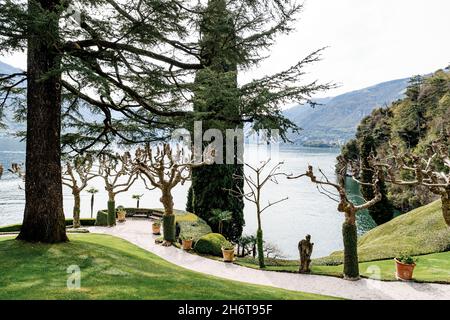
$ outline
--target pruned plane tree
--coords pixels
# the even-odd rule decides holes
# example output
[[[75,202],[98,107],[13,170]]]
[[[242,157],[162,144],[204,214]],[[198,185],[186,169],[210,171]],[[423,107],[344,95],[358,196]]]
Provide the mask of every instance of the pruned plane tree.
[[[442,130],[440,136],[430,143],[426,151],[426,156],[419,156],[408,150],[402,150],[396,145],[391,145],[391,155],[385,159],[378,159],[378,165],[382,166],[387,171],[387,182],[402,186],[422,186],[428,188],[431,192],[440,197],[442,204],[442,213],[446,224],[450,227],[450,155],[449,151],[450,139],[450,132],[447,130]]]
[[[210,148],[205,149],[201,159],[196,159],[191,152],[177,144],[174,146],[168,143],[164,143],[153,148],[149,145],[143,148],[138,148],[135,153],[135,159],[133,159],[133,166],[136,171],[155,188],[161,190],[161,196],[160,200],[164,208],[163,223],[163,233],[164,241],[163,245],[170,246],[175,240],[175,224],[174,205],[172,193],[172,189],[178,185],[183,184],[191,178],[191,174],[192,168],[214,163],[214,149]]]
[[[99,155],[98,160],[99,164],[98,169],[98,175],[104,180],[105,188],[108,194],[108,216],[107,221],[109,226],[112,226],[116,224],[116,215],[115,198],[117,194],[128,191],[133,184],[137,180],[138,176],[131,164],[131,156],[129,152],[126,152],[122,154],[107,154],[107,153]]]
[[[63,168],[62,183],[66,186],[70,188],[74,197],[73,218],[73,227],[78,229],[81,225],[80,220],[81,193],[87,186],[89,181],[98,176],[98,174],[93,171],[94,160],[91,154],[86,156],[77,156],[69,160],[65,161]]]
[[[293,177],[288,177],[288,179],[297,179],[303,177],[309,178],[312,183],[316,184],[318,191],[332,200],[338,203],[337,207],[338,211],[344,213],[344,222],[342,226],[342,230],[344,249],[344,277],[350,280],[359,279],[359,269],[357,247],[357,233],[356,216],[359,211],[369,208],[381,200],[382,196],[378,186],[380,177],[382,171],[378,166],[374,175],[373,182],[369,183],[362,182],[354,177],[354,180],[360,185],[365,184],[374,188],[374,197],[371,199],[366,199],[362,204],[358,205],[351,201],[348,196],[342,178],[337,182],[330,181],[321,169],[317,169],[323,178],[317,178],[314,172],[313,166],[309,165],[306,173]],[[340,168],[347,168],[346,164],[342,164]],[[326,189],[331,187],[335,192]],[[341,162],[344,159],[340,158]]]

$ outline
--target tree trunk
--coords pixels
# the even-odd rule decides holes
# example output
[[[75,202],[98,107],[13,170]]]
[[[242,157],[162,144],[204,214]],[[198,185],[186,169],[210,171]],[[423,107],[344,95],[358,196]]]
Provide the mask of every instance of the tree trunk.
[[[80,219],[80,207],[81,201],[80,196],[80,192],[74,192],[74,199],[73,218],[73,228],[78,228],[81,226]]]
[[[441,197],[442,203],[442,211],[444,219],[448,227],[449,226],[450,228],[450,193],[447,193],[447,195]]]
[[[27,123],[26,156],[25,206],[23,223],[18,239],[33,242],[58,243],[67,241],[62,193],[60,132],[61,128],[61,77],[59,73],[47,74],[60,68],[60,58],[55,51],[54,47],[58,38],[58,18],[46,23],[45,29],[38,26],[30,27],[27,52]],[[44,12],[53,12],[60,1],[42,0],[36,1],[28,0],[28,11],[31,16],[43,15],[40,4]],[[48,42],[51,37],[54,41]]]
[[[139,210],[140,201],[138,198],[137,203],[137,207]]]
[[[173,208],[174,204],[173,202],[173,198],[170,192],[171,191],[163,191],[163,194],[160,200],[163,205],[164,209],[164,214],[167,215],[172,215],[173,213]]]
[[[222,0],[218,1],[209,1],[203,19],[200,24],[200,34],[204,40],[201,47],[203,61],[207,69],[198,71],[194,82],[198,85],[194,93],[197,98],[193,106],[195,112],[210,112],[220,115],[233,116],[237,118],[241,116],[237,76],[238,70],[238,61],[241,57],[236,41],[236,30],[229,11],[227,1]],[[186,205],[196,214],[209,223],[210,214],[213,209],[232,212],[232,219],[224,230],[226,238],[237,241],[242,234],[244,223],[244,203],[242,195],[238,195],[244,186],[244,181],[234,177],[243,175],[243,163],[237,161],[237,152],[233,161],[199,167],[192,169],[191,196],[187,198],[193,202]],[[226,138],[226,129],[243,129],[243,123],[215,119],[211,120],[203,119],[202,124],[202,134],[209,129],[217,129],[221,130],[223,137]],[[229,148],[239,149],[243,150],[244,143],[243,139],[234,139]],[[227,145],[230,141],[225,140],[223,146],[223,155],[225,159]],[[236,191],[236,195],[222,190],[229,189]]]
[[[169,246],[176,241],[176,231],[175,216],[173,213],[173,198],[169,191],[163,191],[163,195],[160,199],[164,207],[163,224],[163,235],[164,241],[163,245]]]
[[[116,225],[116,216],[115,201],[113,200],[109,200],[108,203],[108,218],[107,216],[108,226],[110,226],[111,227]]]
[[[167,214],[163,215],[163,231],[164,245],[168,246],[172,244],[176,241],[176,232],[175,215],[165,215]]]
[[[265,268],[264,256],[263,241],[263,233],[261,227],[258,227],[257,234],[257,243],[258,257],[259,267],[261,268]]]
[[[348,280],[355,280],[359,279],[359,269],[357,247],[357,229],[354,217],[349,217],[351,218],[346,219],[344,223],[342,228],[344,249],[344,278]]]

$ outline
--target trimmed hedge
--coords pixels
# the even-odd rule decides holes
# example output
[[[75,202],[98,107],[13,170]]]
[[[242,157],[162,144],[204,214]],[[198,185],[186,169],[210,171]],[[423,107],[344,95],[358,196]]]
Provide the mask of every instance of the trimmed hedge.
[[[197,252],[201,254],[208,254],[216,256],[222,256],[222,252],[221,248],[223,243],[227,241],[223,235],[216,233],[209,233],[209,234],[202,236],[196,243],[194,249]]]
[[[94,226],[95,224],[96,219],[94,218],[80,218],[80,222],[82,226]],[[73,225],[73,219],[71,218],[67,219],[66,220],[66,226],[71,225]]]
[[[97,213],[97,217],[95,221],[95,226],[108,226],[108,211],[106,210],[99,210]]]
[[[176,221],[180,228],[180,232],[179,237],[190,237],[193,239],[194,243],[199,240],[203,236],[213,232],[210,227],[205,221],[194,214],[188,212],[182,211],[175,211]]]
[[[22,224],[11,224],[13,225],[9,225],[1,227],[0,228],[0,232],[13,232],[20,231]]]
[[[150,217],[154,215],[160,215],[160,212],[154,209],[144,208],[129,208],[127,207],[123,209],[126,211],[126,217],[131,217],[135,215],[145,215],[148,217]]]
[[[135,215],[146,215],[148,218],[152,216],[162,216],[164,212],[164,211],[159,209],[139,208],[123,208],[126,212],[126,217],[132,217]],[[97,216],[95,225],[98,226],[108,226],[108,211],[109,210],[105,209],[104,210],[100,210],[97,212]],[[117,213],[117,208],[116,211]]]
[[[9,225],[1,227],[0,228],[0,232],[19,232],[21,228],[22,224],[11,224],[13,225]],[[81,226],[94,226],[95,224],[96,219],[92,218],[81,218],[80,220]],[[67,226],[73,225],[73,221],[72,217],[65,220],[66,227]]]

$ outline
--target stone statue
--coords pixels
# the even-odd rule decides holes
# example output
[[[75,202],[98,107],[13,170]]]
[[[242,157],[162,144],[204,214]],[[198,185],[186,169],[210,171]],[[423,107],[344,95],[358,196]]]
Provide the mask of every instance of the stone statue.
[[[306,235],[306,239],[301,240],[298,244],[298,248],[300,256],[300,265],[299,272],[302,273],[310,273],[310,268],[309,268],[311,261],[310,256],[311,258],[314,243],[310,242],[311,237],[310,235]]]

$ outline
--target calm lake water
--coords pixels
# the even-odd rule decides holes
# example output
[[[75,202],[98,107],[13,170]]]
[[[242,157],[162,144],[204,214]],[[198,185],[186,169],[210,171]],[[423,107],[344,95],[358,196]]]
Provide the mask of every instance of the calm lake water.
[[[281,177],[278,184],[268,184],[263,194],[265,203],[272,202],[287,196],[288,200],[272,207],[263,213],[262,220],[265,240],[278,246],[286,258],[298,258],[297,243],[307,234],[311,234],[314,245],[313,258],[327,255],[334,251],[342,249],[341,225],[343,221],[343,215],[336,210],[337,204],[318,192],[315,186],[305,178],[297,180],[287,180]],[[283,146],[279,148],[278,157],[280,161],[284,161],[283,172],[297,174],[304,173],[309,163],[316,168],[320,167],[330,179],[335,179],[334,169],[335,159],[339,152],[337,149],[311,148],[292,146]],[[24,191],[20,189],[23,185],[22,181],[6,171],[0,181],[0,225],[5,225],[22,222],[24,203]],[[116,200],[117,205],[130,206],[135,206],[137,202],[130,197],[134,194],[144,194],[140,207],[161,207],[159,200],[160,195],[157,190],[151,191],[146,190],[140,180],[125,193],[118,194]],[[7,169],[12,162],[24,162],[25,152],[7,150],[0,145],[0,162]],[[256,229],[256,218],[255,209],[252,203],[246,203],[245,210],[246,225],[244,230],[244,234],[253,234]],[[96,211],[106,207],[107,197],[101,179],[93,179],[90,184],[100,190],[95,199],[94,216]],[[175,188],[174,193],[174,202],[176,208],[184,209],[189,184]],[[358,218],[359,233],[362,234],[375,226],[373,221],[367,213],[363,211]],[[73,199],[69,189],[64,187],[64,207],[67,218],[72,215]],[[90,217],[90,194],[82,192],[81,217]],[[247,162],[256,163],[258,159],[258,149],[252,145],[245,149],[245,157]],[[359,198],[357,185],[349,181],[348,187],[353,192],[352,196],[357,202]]]

